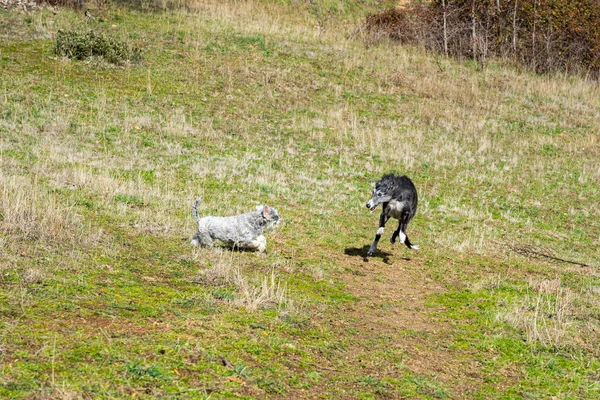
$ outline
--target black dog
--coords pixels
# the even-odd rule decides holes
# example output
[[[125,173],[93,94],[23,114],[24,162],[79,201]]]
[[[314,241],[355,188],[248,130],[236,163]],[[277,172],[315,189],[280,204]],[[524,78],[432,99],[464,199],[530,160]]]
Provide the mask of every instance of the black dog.
[[[399,235],[400,239],[400,243],[405,243],[410,249],[419,250],[418,246],[411,244],[406,234],[407,225],[416,213],[418,200],[416,188],[411,180],[405,176],[397,176],[392,173],[384,175],[379,182],[377,182],[373,191],[371,199],[367,202],[366,207],[372,211],[382,202],[382,209],[379,221],[379,226],[374,241],[370,247],[368,252],[368,256],[372,256],[377,249],[377,245],[384,231],[384,226],[391,216],[399,220],[399,225],[389,241],[394,244]]]

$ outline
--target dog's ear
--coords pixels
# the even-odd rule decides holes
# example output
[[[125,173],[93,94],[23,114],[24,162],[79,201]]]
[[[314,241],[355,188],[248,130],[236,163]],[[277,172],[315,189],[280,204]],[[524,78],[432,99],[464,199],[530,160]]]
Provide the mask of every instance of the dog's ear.
[[[271,210],[269,206],[265,205],[264,205],[262,210],[263,216],[268,217],[272,216],[271,215]]]

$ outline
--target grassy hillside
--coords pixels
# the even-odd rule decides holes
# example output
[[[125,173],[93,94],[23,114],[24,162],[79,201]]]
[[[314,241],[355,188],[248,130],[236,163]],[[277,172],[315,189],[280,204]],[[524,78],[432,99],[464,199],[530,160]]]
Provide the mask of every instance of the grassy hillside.
[[[366,37],[360,28],[361,17],[377,4],[342,3],[196,1],[179,8],[156,10],[112,7],[94,10],[94,21],[70,10],[0,11],[0,397],[23,398],[541,398],[597,398],[600,394],[600,115],[600,85],[574,77],[527,75],[499,62],[478,73],[477,65],[428,56],[424,51]],[[277,208],[285,221],[277,231],[267,234],[267,254],[193,248],[188,242],[195,230],[189,207],[201,194],[200,214],[227,215],[250,211],[263,202]],[[376,257],[364,259],[379,217],[365,208],[373,182],[390,170],[411,176],[420,192],[419,211],[409,227],[409,237],[422,248],[417,252],[387,242],[395,224],[389,225]],[[98,58],[76,62],[52,54],[58,29],[90,29],[112,35],[143,49],[141,64],[116,66]]]

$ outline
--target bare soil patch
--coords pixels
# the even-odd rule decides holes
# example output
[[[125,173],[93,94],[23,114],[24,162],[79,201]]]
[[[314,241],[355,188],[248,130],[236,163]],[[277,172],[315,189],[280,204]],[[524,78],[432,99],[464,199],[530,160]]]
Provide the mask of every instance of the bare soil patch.
[[[437,309],[425,304],[430,295],[446,291],[440,284],[427,276],[427,267],[419,253],[408,253],[403,249],[394,248],[393,253],[381,251],[374,257],[365,260],[357,249],[346,249],[345,254],[336,258],[340,266],[344,264],[349,272],[338,275],[347,284],[347,290],[360,300],[346,307],[344,313],[350,326],[362,337],[356,342],[364,344],[347,352],[351,354],[349,362],[361,366],[361,359],[366,358],[373,349],[367,346],[369,336],[388,335],[392,336],[393,350],[400,350],[403,354],[402,363],[412,374],[427,376],[440,381],[453,398],[465,396],[483,384],[483,379],[479,372],[479,363],[462,350],[450,349],[451,341],[452,327],[432,315]],[[393,375],[395,371],[369,371],[377,375]]]

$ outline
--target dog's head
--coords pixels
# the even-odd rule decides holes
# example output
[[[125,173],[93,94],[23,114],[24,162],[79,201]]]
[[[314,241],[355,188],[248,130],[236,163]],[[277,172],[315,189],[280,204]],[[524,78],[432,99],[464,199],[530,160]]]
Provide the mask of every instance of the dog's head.
[[[262,217],[265,225],[265,229],[269,229],[275,227],[281,223],[281,219],[277,210],[274,208],[267,205],[262,205],[257,207],[257,211]]]
[[[375,187],[373,190],[371,199],[367,202],[366,207],[373,211],[379,204],[387,202],[391,200],[392,196],[390,192],[392,181],[387,179],[383,179],[376,183]]]

